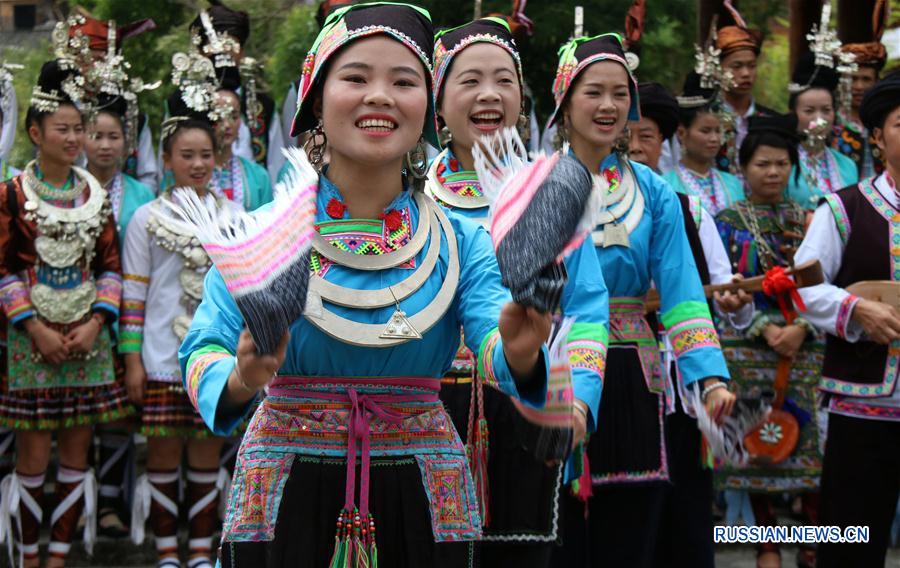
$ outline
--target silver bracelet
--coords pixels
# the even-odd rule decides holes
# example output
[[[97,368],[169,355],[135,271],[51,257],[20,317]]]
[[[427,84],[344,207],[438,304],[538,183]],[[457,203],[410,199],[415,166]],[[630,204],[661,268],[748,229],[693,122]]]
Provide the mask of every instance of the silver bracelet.
[[[582,402],[579,404],[580,401],[575,401],[573,404],[573,408],[577,411],[584,416],[586,421],[588,417],[588,412],[587,405]]]
[[[701,402],[706,403],[708,397],[711,392],[718,389],[723,388],[727,389],[727,383],[720,381],[715,383],[704,388],[701,394]]]

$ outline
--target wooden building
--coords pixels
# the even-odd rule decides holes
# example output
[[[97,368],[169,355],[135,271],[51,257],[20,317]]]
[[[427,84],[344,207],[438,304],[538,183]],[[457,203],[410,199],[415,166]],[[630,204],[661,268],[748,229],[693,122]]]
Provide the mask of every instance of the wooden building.
[[[0,33],[7,32],[28,32],[36,29],[44,29],[55,20],[52,0],[0,0]]]

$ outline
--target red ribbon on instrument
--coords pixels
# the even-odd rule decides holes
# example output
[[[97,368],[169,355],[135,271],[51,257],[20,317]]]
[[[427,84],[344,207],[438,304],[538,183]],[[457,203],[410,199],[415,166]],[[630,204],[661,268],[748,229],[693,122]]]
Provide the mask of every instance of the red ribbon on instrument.
[[[798,311],[802,312],[806,311],[806,307],[801,297],[797,291],[797,286],[793,279],[786,273],[783,267],[777,266],[766,272],[762,285],[763,291],[766,295],[773,296],[777,299],[780,310],[789,324],[794,318],[794,307]],[[789,299],[793,305],[788,304]]]

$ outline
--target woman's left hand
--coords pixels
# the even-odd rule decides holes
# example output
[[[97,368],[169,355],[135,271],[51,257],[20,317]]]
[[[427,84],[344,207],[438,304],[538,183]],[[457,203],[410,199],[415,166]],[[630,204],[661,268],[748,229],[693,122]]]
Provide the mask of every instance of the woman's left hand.
[[[551,328],[551,313],[542,313],[531,307],[527,308],[513,302],[508,302],[502,309],[499,320],[499,331],[503,341],[504,353],[508,364],[515,377],[526,377],[530,375],[536,364],[543,344],[548,340]]]
[[[803,326],[793,325],[786,325],[773,345],[772,348],[780,355],[787,358],[792,359],[798,354],[806,337],[807,331]]]
[[[102,323],[96,318],[93,318],[71,330],[65,337],[65,344],[71,353],[87,353],[92,350],[96,339],[102,328]]]
[[[705,402],[705,406],[707,413],[717,424],[721,424],[724,419],[731,414],[736,400],[736,395],[725,388],[717,388],[709,392]],[[714,382],[719,380],[717,378]]]

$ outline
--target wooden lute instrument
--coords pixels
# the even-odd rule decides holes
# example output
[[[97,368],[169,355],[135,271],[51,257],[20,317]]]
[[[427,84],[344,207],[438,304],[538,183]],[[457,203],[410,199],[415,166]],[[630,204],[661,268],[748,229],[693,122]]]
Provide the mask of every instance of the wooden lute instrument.
[[[900,281],[860,281],[850,285],[845,289],[850,293],[864,299],[881,302],[895,307],[900,308]]]
[[[752,462],[763,465],[773,465],[781,463],[792,454],[799,440],[800,425],[794,415],[783,409],[793,360],[779,355],[776,367],[774,384],[775,398],[766,420],[745,436],[744,445],[750,456]],[[797,314],[793,306],[789,307],[782,303],[781,308],[788,326],[793,324]],[[820,283],[824,280],[820,265],[815,284]],[[798,287],[804,286],[800,279],[795,275],[795,282]]]
[[[813,286],[825,282],[820,262],[815,259],[785,270],[786,275],[792,276],[798,288]],[[734,282],[719,284],[712,284],[704,286],[704,293],[707,298],[712,297],[715,292],[734,292],[741,290],[748,292],[762,292],[765,275],[761,275]],[[647,294],[645,304],[645,312],[649,313],[660,309],[660,298],[656,289],[650,289]],[[898,289],[897,298],[900,299],[900,289]]]
[[[774,386],[775,396],[771,410],[765,421],[745,436],[744,445],[754,463],[772,465],[780,463],[789,457],[795,448],[799,438],[799,424],[792,414],[782,409],[791,369],[792,361],[784,357],[779,357],[776,369]]]

